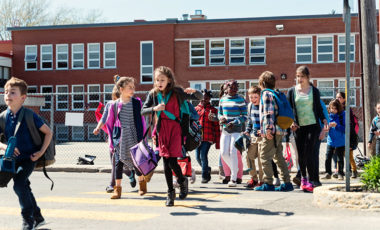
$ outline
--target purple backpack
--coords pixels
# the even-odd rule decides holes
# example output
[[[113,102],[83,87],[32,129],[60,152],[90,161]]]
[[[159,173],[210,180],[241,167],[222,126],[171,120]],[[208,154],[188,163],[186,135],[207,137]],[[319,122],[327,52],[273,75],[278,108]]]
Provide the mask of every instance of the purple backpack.
[[[145,176],[147,175],[156,168],[158,160],[157,159],[156,155],[153,150],[145,141],[145,139],[143,139],[143,140],[134,146],[130,149],[132,160],[134,164],[135,167]]]

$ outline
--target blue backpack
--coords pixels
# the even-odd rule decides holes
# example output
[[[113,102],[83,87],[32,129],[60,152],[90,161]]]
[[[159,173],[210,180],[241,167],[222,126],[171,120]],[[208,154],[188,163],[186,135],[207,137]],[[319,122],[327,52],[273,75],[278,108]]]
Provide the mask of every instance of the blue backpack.
[[[294,116],[293,111],[288,100],[287,99],[284,93],[283,93],[277,89],[276,90],[268,89],[264,89],[262,92],[268,91],[272,93],[274,97],[276,105],[277,105],[278,109],[278,111],[276,115],[276,124],[282,129],[287,129],[291,126],[294,121]],[[262,103],[262,99],[261,97],[261,101]]]

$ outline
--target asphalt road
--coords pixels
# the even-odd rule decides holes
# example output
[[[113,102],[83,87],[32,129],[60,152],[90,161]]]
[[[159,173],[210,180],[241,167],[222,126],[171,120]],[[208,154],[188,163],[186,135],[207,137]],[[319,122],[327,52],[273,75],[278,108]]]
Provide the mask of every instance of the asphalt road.
[[[41,172],[34,172],[31,178],[32,188],[47,223],[42,229],[131,229],[135,230],[158,229],[195,229],[199,230],[226,229],[337,229],[367,229],[380,229],[380,213],[353,210],[333,209],[323,209],[312,205],[313,194],[305,193],[297,189],[292,192],[258,192],[247,190],[241,185],[236,188],[229,188],[225,185],[218,183],[217,178],[214,174],[212,182],[206,185],[200,183],[199,178],[194,184],[190,185],[190,192],[188,198],[183,201],[176,199],[174,207],[164,207],[166,186],[163,174],[155,174],[148,186],[148,194],[142,197],[138,196],[136,188],[132,189],[127,180],[123,181],[123,189],[122,200],[109,200],[110,195],[104,190],[109,180],[110,174],[104,173],[49,173],[55,182],[55,189],[50,192],[50,182],[46,180]],[[20,210],[16,196],[11,187],[0,189],[0,229],[6,230],[15,229],[20,229],[21,221]],[[331,180],[327,183],[338,183],[338,181]],[[244,181],[249,180],[246,175]]]

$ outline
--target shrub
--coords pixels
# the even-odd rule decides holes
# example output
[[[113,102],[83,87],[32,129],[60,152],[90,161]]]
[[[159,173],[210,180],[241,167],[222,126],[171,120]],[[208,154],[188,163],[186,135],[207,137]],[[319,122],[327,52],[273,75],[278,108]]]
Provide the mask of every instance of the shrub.
[[[373,157],[370,162],[365,165],[364,168],[364,172],[361,176],[361,182],[364,183],[364,188],[370,191],[375,192],[380,192],[380,158],[379,156],[377,157]]]

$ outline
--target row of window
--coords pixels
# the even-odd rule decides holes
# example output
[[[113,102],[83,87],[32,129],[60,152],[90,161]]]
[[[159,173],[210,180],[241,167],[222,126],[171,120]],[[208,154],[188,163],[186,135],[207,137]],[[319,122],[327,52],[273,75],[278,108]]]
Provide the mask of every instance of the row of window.
[[[55,69],[60,70],[69,70],[69,44],[55,44]],[[85,44],[81,43],[71,44],[71,69],[85,69]],[[100,63],[101,59],[100,54],[101,50],[100,47],[100,43],[87,43],[87,69],[96,69],[100,68]],[[52,44],[40,44],[40,70],[53,70],[53,46]],[[103,68],[116,68],[116,42],[103,43]],[[37,62],[38,52],[38,45],[25,45],[25,70],[37,70],[38,68]]]
[[[0,79],[4,79],[6,80],[10,78],[10,68],[8,67],[0,66]]]
[[[103,91],[101,91],[101,86],[97,84],[91,85],[87,85],[87,92],[85,96],[85,85],[72,85],[70,94],[68,85],[55,85],[55,93],[57,94],[55,100],[55,109],[58,111],[67,111],[70,109],[69,102],[69,97],[71,97],[71,110],[75,111],[88,110],[96,110],[101,100],[101,92],[104,92],[103,97],[104,104],[112,99],[112,90],[115,84],[103,84]],[[44,94],[45,100],[45,105],[40,108],[41,111],[49,111],[51,108],[53,99],[51,94],[53,93],[53,86],[42,85],[44,86],[40,86],[40,93]],[[28,86],[28,93],[38,93],[38,90],[37,86]],[[87,103],[84,101],[87,96]]]
[[[317,63],[323,63],[334,62],[334,35],[327,36],[317,36]],[[266,64],[266,38],[258,38],[249,38],[249,65],[261,65]],[[304,36],[302,37],[296,37],[296,63],[313,63],[313,36]],[[246,65],[246,39],[244,38],[235,39],[229,39],[229,56],[228,65]],[[225,38],[220,40],[209,40],[209,61],[208,65],[210,66],[227,65],[225,52],[226,50],[226,42]],[[206,66],[206,40],[190,40],[190,66]],[[338,62],[345,62],[345,35],[338,35]],[[352,34],[351,38],[350,53],[350,59],[353,63],[355,60],[355,38]]]
[[[102,138],[101,134],[99,135],[94,135],[93,132],[97,125],[96,123],[86,124],[88,125],[81,127],[76,126],[68,127],[70,126],[65,126],[65,124],[55,124],[55,136],[57,141],[98,141],[102,140]]]

